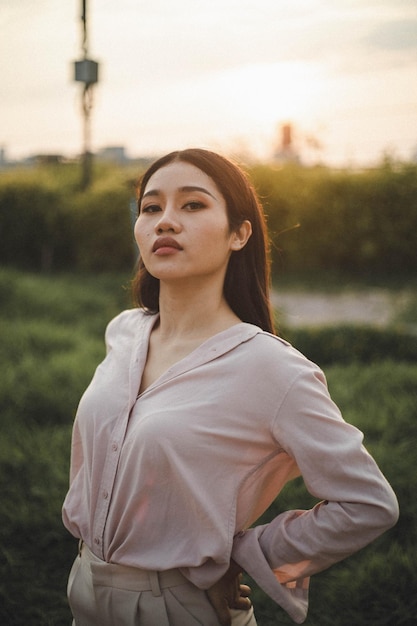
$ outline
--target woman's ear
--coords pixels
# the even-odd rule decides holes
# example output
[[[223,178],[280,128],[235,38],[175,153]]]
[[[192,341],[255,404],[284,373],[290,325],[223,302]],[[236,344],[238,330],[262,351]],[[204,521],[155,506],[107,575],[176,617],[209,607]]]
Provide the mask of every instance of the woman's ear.
[[[242,249],[246,244],[250,237],[252,233],[252,228],[250,220],[244,220],[237,230],[232,233],[231,246],[231,251],[237,251]]]

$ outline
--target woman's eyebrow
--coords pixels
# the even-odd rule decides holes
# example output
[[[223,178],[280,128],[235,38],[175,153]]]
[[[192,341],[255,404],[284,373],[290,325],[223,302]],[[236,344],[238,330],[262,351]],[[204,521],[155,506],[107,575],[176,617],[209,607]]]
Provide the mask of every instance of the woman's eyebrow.
[[[160,195],[160,194],[159,190],[155,189],[156,190],[150,190],[144,193],[142,197],[142,199],[149,196],[156,196]]]
[[[213,194],[206,189],[202,187],[191,185],[187,186],[184,186],[180,188],[181,193],[182,192],[187,192],[198,191],[206,194],[210,196],[214,199],[217,199]]]
[[[202,187],[192,185],[189,185],[179,188],[180,193],[181,192],[187,192],[198,191],[206,194],[210,196],[214,199],[217,200],[217,198],[210,192],[206,189]],[[142,199],[149,196],[157,196],[161,195],[161,191],[157,189],[151,189],[143,194]]]

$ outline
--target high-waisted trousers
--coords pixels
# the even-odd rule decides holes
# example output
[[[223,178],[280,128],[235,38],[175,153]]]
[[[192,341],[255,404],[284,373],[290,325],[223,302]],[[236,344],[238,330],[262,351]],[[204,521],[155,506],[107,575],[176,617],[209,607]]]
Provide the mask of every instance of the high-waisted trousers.
[[[68,598],[73,617],[73,626],[219,626],[218,618],[204,591],[199,589],[184,577],[178,569],[174,569],[158,572],[104,562],[94,555],[84,543],[72,567],[68,582]],[[257,626],[252,607],[250,610],[231,610],[232,618],[232,626]]]

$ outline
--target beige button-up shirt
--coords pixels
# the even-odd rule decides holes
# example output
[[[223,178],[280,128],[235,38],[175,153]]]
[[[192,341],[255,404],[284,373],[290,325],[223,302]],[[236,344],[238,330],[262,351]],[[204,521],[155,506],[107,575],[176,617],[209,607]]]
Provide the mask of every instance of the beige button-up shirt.
[[[309,576],[360,549],[397,521],[398,509],[395,494],[362,444],[362,433],[344,421],[329,395],[322,371],[284,341],[243,322],[211,338],[171,368],[138,396],[151,330],[157,318],[135,308],[118,315],[109,325],[106,332],[107,353],[80,402],[73,430],[70,487],[63,508],[63,523],[75,537],[82,538],[96,555],[106,561],[152,570],[179,568],[198,588],[209,588],[227,569],[231,555],[299,624],[306,618]],[[275,498],[287,482],[300,474],[319,503],[311,510],[286,512],[267,525],[250,528]]]

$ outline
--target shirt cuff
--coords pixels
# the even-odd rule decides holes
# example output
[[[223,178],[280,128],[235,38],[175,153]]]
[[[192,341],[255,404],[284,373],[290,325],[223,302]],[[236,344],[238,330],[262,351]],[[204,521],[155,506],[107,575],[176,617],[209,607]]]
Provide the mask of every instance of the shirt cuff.
[[[232,558],[259,586],[269,596],[288,613],[295,623],[300,624],[304,622],[307,616],[308,606],[308,599],[309,577],[302,578],[297,580],[284,583],[280,582],[280,570],[272,570],[261,548],[259,539],[267,525],[261,525],[236,534],[234,538],[232,552]]]

